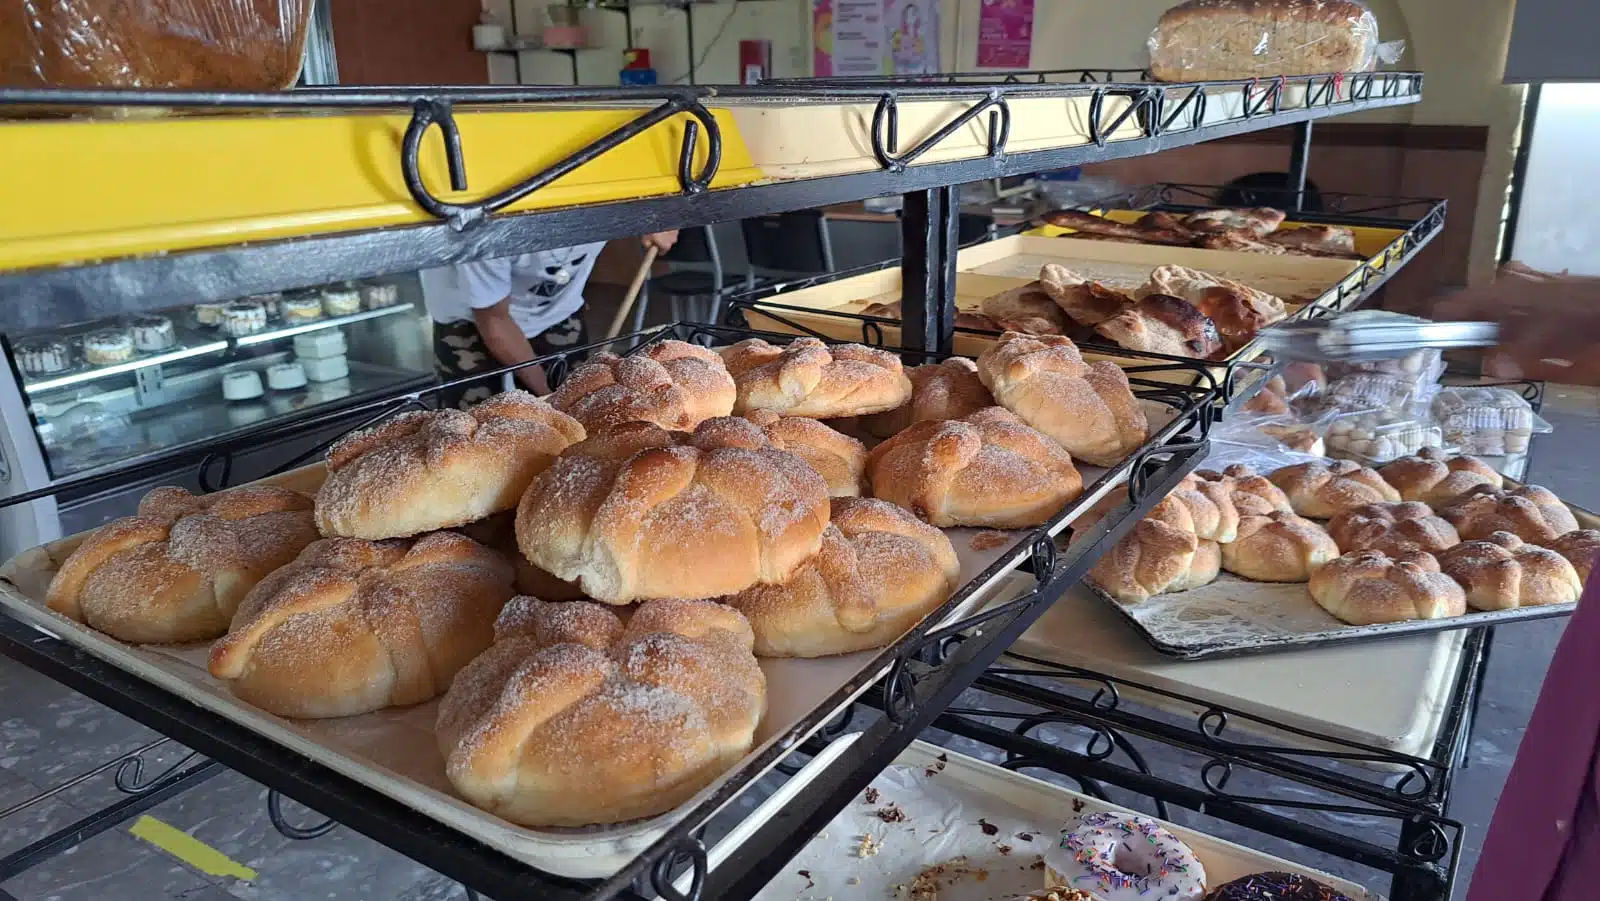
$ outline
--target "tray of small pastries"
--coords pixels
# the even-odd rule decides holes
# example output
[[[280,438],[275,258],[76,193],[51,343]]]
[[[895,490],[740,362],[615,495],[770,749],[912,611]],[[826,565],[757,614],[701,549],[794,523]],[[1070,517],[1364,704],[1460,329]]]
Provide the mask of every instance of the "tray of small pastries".
[[[1221,657],[1569,614],[1574,609],[1600,547],[1600,518],[1536,485],[1518,484],[1474,457],[1428,448],[1373,468],[1351,461],[1304,456],[1301,462],[1261,469],[1240,461],[1189,475],[1095,565],[1084,582],[1125,617],[1157,650],[1182,659]]]
[[[204,497],[166,486],[149,492],[135,515],[22,554],[0,569],[0,603],[12,615],[537,867],[572,877],[609,876],[728,779],[747,785],[887,671],[900,643],[1031,590],[1033,579],[1007,577],[1043,533],[1056,534],[1127,477],[1140,450],[1170,441],[1203,415],[1210,393],[1130,379],[1111,363],[1086,364],[1067,338],[1007,335],[978,360],[955,357],[911,368],[885,350],[802,339],[776,344],[731,329],[679,329],[654,333],[625,356],[599,352],[574,368],[549,400],[509,391],[470,409],[406,413],[333,444],[324,463]],[[711,336],[715,349],[666,336]]]
[[[1270,325],[1334,306],[1360,277],[1358,261],[1332,256],[1251,253],[1206,248],[1084,240],[1074,237],[1018,235],[962,249],[957,257],[955,351],[978,356],[1004,331],[1068,336],[1081,346],[1086,359],[1107,359],[1129,367],[1176,359],[1207,361],[1219,385],[1229,365],[1254,359],[1261,352],[1256,334]],[[836,339],[899,346],[900,272],[895,268],[851,277],[741,305],[751,327],[791,333],[816,333]],[[1158,377],[1171,382],[1193,377],[1193,373],[1170,372]]]

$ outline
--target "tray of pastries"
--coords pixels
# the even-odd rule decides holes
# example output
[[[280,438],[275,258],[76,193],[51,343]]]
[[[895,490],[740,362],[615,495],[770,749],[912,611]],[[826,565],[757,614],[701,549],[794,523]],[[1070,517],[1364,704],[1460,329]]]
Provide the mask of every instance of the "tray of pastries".
[[[624,356],[599,352],[575,367],[548,400],[510,391],[470,409],[406,413],[336,442],[323,463],[205,497],[167,486],[149,492],[135,515],[21,554],[0,569],[0,603],[12,615],[543,870],[578,878],[610,875],[728,780],[751,783],[889,668],[900,642],[1031,590],[1031,579],[1007,579],[1042,533],[1056,534],[1128,476],[1134,456],[1192,426],[1210,395],[1133,382],[1111,363],[1086,364],[1068,339],[1009,335],[981,359],[953,358],[912,368],[882,350],[803,339],[778,344],[744,331],[716,349],[659,336]]]
[[[1098,562],[1084,582],[1161,652],[1184,659],[1219,657],[1569,614],[1574,609],[1600,547],[1600,516],[1561,500],[1545,488],[1507,479],[1477,458],[1428,448],[1373,468],[1351,461],[1302,456],[1300,461],[1261,468],[1214,454],[1195,471]]]
[[[1207,361],[1220,385],[1228,365],[1253,359],[1261,353],[1256,334],[1272,324],[1302,316],[1316,305],[1332,302],[1357,265],[1342,259],[1250,255],[1209,249],[1106,243],[1021,235],[966,248],[957,257],[955,351],[978,356],[1004,331],[1067,336],[1082,346],[1086,360],[1107,359],[1127,367],[1146,366],[1174,359]],[[744,313],[752,327],[797,333],[812,332],[838,339],[897,346],[900,339],[900,272],[896,269],[869,273],[787,293],[746,306]],[[1179,382],[1196,377],[1193,370],[1149,374],[1153,378]]]

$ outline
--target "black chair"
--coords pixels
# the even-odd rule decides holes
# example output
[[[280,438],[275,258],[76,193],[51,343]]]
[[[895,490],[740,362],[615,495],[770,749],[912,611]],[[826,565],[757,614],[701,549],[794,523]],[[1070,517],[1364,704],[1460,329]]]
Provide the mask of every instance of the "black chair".
[[[1288,173],[1270,172],[1260,172],[1243,176],[1224,185],[1218,194],[1217,204],[1224,207],[1273,207],[1285,210],[1293,210],[1295,191]],[[1300,209],[1307,212],[1323,212],[1324,201],[1321,193],[1313,182],[1307,179]]]
[[[720,311],[720,301],[728,290],[722,256],[711,225],[680,230],[677,242],[661,259],[670,264],[686,264],[695,268],[672,270],[649,279],[642,288],[633,313],[633,332],[643,330],[647,305],[653,294],[663,297],[670,303],[670,320],[714,322]],[[697,305],[706,304],[703,312]],[[700,319],[702,312],[708,318]]]
[[[747,286],[754,289],[756,279],[778,279],[832,272],[835,267],[826,218],[820,210],[803,210],[744,219],[740,223],[748,263]]]

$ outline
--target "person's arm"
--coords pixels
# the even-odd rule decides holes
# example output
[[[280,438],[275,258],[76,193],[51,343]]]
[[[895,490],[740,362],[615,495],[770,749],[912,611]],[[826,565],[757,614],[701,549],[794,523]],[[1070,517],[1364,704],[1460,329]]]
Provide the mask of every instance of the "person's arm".
[[[475,325],[486,348],[494,359],[504,367],[534,359],[535,355],[530,341],[510,315],[510,298],[506,297],[494,305],[473,310]],[[526,366],[516,372],[517,378],[527,390],[537,395],[548,394],[550,390],[546,376],[541,366]]]
[[[1600,278],[1540,273],[1514,262],[1503,266],[1493,283],[1469,288],[1445,299],[1434,308],[1431,318],[1454,321],[1492,321],[1500,323],[1499,345],[1486,360],[1487,374],[1512,379],[1535,367],[1570,368],[1577,372],[1591,373],[1596,369],[1595,353],[1600,344]]]
[[[659,253],[665,253],[673,247],[678,237],[678,230],[667,231],[647,234],[641,237],[641,243],[647,249],[654,247]]]

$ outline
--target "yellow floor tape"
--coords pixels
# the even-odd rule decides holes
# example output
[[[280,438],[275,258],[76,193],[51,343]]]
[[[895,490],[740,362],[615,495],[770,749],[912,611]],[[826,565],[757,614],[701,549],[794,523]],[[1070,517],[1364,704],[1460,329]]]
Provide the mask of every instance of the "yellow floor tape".
[[[145,814],[139,818],[129,830],[132,835],[153,845],[195,869],[212,876],[233,877],[247,881],[254,881],[258,875],[256,871],[233,860],[217,850],[181,830]]]

